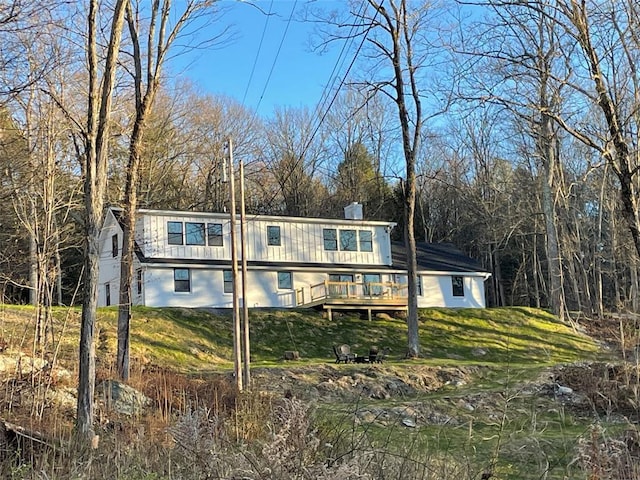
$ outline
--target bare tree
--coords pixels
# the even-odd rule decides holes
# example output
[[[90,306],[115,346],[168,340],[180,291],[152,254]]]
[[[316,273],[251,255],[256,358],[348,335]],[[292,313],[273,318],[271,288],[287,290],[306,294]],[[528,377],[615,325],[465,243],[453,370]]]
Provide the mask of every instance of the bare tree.
[[[273,118],[266,122],[265,129],[266,139],[263,146],[262,156],[265,160],[266,174],[272,180],[264,185],[271,190],[273,186],[278,185],[273,195],[267,199],[269,213],[297,216],[320,216],[323,211],[323,203],[321,199],[326,198],[326,189],[320,181],[320,175],[322,163],[322,139],[316,133],[312,116],[308,110],[288,108],[278,110]]]
[[[90,0],[87,18],[87,51],[88,95],[87,118],[84,136],[83,168],[84,172],[85,232],[85,274],[79,352],[79,375],[77,409],[77,431],[79,435],[93,442],[95,372],[95,333],[98,296],[99,239],[103,216],[103,210],[107,178],[108,142],[110,128],[109,117],[111,110],[118,55],[121,42],[127,0],[116,0],[112,14],[107,51],[102,64],[98,52],[99,16],[100,6],[98,0]]]
[[[610,166],[619,181],[622,213],[632,237],[636,251],[640,257],[640,220],[637,201],[638,195],[637,179],[639,166],[637,133],[640,117],[639,113],[640,77],[637,70],[640,41],[637,32],[640,27],[640,13],[635,0],[596,2],[569,0],[554,3],[563,17],[555,20],[560,27],[573,38],[579,47],[585,64],[574,63],[577,70],[583,65],[592,83],[589,89],[582,83],[572,83],[575,90],[585,96],[586,101],[598,107],[607,131],[592,134],[589,127],[571,124],[567,117],[556,117],[557,121],[573,135],[600,153]]]
[[[133,73],[135,96],[135,118],[129,142],[129,158],[125,191],[124,211],[122,216],[123,236],[119,298],[117,362],[118,375],[124,380],[129,380],[129,330],[131,314],[131,287],[133,276],[134,231],[138,197],[140,162],[143,145],[143,139],[147,125],[162,78],[162,69],[172,46],[188,23],[194,21],[215,4],[216,0],[190,0],[185,3],[184,8],[180,13],[176,12],[170,0],[152,2],[149,11],[149,24],[145,26],[140,20],[143,8],[139,2],[135,2],[135,8],[127,1],[126,19],[133,49]],[[145,43],[147,51],[143,51],[140,38],[143,29],[147,29]],[[171,23],[174,16],[178,19]]]
[[[20,0],[11,0],[0,2],[0,41],[2,45],[0,52],[0,96],[8,98],[19,93],[29,86],[34,84],[48,71],[55,66],[56,55],[42,55],[35,59],[29,55],[30,44],[23,41],[28,36],[32,38],[40,32],[49,30],[53,22],[50,13],[60,4],[59,0],[35,0],[27,2]]]
[[[407,257],[408,281],[408,334],[407,357],[417,357],[421,353],[418,328],[416,243],[414,226],[416,199],[416,164],[421,148],[422,129],[425,119],[423,108],[424,89],[421,74],[427,65],[427,50],[438,50],[429,38],[429,21],[436,8],[429,2],[409,2],[405,0],[394,0],[383,2],[368,0],[364,9],[353,9],[351,13],[355,21],[348,23],[349,27],[359,26],[359,35],[370,47],[368,58],[372,65],[371,76],[365,83],[372,93],[379,93],[389,97],[397,109],[402,142],[402,153],[405,161],[404,170],[405,177],[402,186],[404,213],[404,234]]]
[[[390,151],[398,141],[396,129],[387,127],[394,114],[386,97],[378,96],[368,98],[367,92],[353,88],[347,88],[345,92],[338,95],[321,128],[326,132],[327,157],[329,162],[327,182],[333,187],[329,209],[335,215],[342,215],[343,207],[352,201],[363,202],[366,218],[390,220],[395,218],[396,209],[392,208],[390,200],[391,190],[387,182],[395,166],[391,164],[394,158]],[[366,149],[367,162],[363,166],[369,171],[365,176],[367,181],[355,189],[344,183],[353,183],[354,175],[359,175],[359,169],[355,163],[351,163],[351,168],[345,169],[350,160],[355,160],[352,154],[354,149]]]
[[[514,130],[521,139],[519,150],[524,158],[533,158],[536,172],[540,179],[540,196],[548,270],[549,302],[554,313],[563,318],[565,313],[561,244],[559,240],[556,198],[560,189],[562,171],[559,158],[561,137],[553,116],[559,113],[564,103],[562,88],[567,74],[565,64],[558,61],[566,45],[551,16],[552,10],[546,11],[541,3],[539,9],[528,8],[519,2],[503,2],[495,1],[488,4],[493,14],[476,34],[477,45],[470,56],[475,59],[474,70],[476,76],[467,76],[468,90],[463,96],[466,100],[476,101],[480,109],[487,103],[496,103],[510,116]],[[460,37],[467,37],[466,30]]]

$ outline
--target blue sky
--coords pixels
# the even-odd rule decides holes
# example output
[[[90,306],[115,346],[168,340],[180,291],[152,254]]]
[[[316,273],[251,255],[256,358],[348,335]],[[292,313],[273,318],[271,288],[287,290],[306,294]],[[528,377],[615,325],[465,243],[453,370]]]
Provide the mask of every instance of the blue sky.
[[[187,58],[179,59],[190,64],[181,72],[206,93],[226,95],[235,99],[251,109],[256,109],[261,116],[269,116],[276,107],[299,107],[306,106],[312,109],[319,103],[325,86],[330,80],[342,46],[337,44],[329,51],[322,54],[312,52],[309,43],[313,25],[296,20],[307,0],[258,0],[254,2],[265,11],[271,10],[273,14],[269,18],[258,9],[245,2],[236,0],[224,0],[224,4],[228,11],[223,18],[224,24],[232,24],[235,32],[234,41]],[[322,0],[318,4],[328,8],[334,7],[342,2]],[[293,20],[286,26],[294,8]],[[261,48],[260,41],[264,30],[265,34]],[[255,61],[255,71],[249,82]],[[259,48],[261,52],[256,60]],[[337,72],[341,76],[345,72]]]

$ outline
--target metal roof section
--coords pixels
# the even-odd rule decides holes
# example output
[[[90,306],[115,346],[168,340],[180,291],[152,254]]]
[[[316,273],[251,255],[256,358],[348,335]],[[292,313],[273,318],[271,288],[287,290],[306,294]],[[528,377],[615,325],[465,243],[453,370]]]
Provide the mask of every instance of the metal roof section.
[[[416,246],[418,271],[457,273],[479,273],[488,275],[488,272],[481,265],[478,261],[468,256],[451,243],[432,243],[418,242]],[[407,270],[406,248],[403,242],[391,242],[392,258],[393,267],[402,270]]]

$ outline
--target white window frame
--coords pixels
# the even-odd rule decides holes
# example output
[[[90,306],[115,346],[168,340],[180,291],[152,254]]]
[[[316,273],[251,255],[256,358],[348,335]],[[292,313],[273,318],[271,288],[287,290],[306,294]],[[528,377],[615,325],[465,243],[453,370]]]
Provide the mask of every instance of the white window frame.
[[[278,271],[277,276],[278,290],[293,290],[293,275],[291,271]],[[289,279],[284,287],[282,281],[285,278]]]
[[[281,231],[281,227],[278,225],[268,225],[267,228],[267,246],[282,246]],[[271,234],[274,232],[277,232],[277,236]]]
[[[191,271],[189,268],[173,268],[174,284],[174,293],[190,293],[192,288],[192,284]],[[186,272],[188,278],[178,278],[179,272]],[[182,285],[186,285],[187,289]]]

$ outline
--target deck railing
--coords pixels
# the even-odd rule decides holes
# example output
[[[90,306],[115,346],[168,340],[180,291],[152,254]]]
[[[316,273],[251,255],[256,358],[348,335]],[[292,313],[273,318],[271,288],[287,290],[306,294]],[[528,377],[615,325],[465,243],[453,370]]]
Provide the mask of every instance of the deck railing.
[[[403,284],[388,282],[348,282],[327,281],[310,286],[310,302],[327,299],[338,299],[369,300],[373,302],[378,299],[383,300],[390,300],[407,298],[407,285]],[[297,298],[298,304],[304,303],[304,291],[298,290]]]

